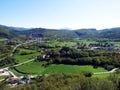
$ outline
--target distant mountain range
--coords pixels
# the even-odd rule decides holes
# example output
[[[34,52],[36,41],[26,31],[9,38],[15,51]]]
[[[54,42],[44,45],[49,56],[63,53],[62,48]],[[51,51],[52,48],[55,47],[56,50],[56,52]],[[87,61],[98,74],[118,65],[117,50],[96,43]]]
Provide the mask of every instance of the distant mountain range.
[[[54,29],[38,28],[26,28],[12,27],[1,25],[0,26],[0,37],[9,38],[11,38],[16,37],[20,35],[28,35],[34,33],[40,33],[44,35],[45,37],[56,38],[68,39],[77,38],[105,38],[116,39],[120,39],[120,27],[107,29],[98,30],[94,29],[80,29],[76,30],[62,29]]]

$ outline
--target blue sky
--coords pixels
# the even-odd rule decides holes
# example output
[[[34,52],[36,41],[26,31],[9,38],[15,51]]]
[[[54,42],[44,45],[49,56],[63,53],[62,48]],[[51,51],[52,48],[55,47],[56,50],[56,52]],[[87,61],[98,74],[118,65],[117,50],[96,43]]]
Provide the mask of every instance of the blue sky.
[[[0,0],[0,24],[4,25],[20,27],[34,27],[53,28],[59,29],[64,28],[76,29],[83,28],[95,28],[99,29],[115,27],[120,27],[120,0]]]

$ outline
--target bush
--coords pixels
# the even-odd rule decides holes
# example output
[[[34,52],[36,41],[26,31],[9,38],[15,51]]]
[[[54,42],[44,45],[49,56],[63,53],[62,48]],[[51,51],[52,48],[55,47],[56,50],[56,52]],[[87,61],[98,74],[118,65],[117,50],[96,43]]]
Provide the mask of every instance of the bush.
[[[83,72],[83,75],[86,77],[91,77],[92,76],[92,72]]]
[[[108,70],[109,71],[113,69],[114,68],[116,68],[112,65],[104,65],[104,68]]]

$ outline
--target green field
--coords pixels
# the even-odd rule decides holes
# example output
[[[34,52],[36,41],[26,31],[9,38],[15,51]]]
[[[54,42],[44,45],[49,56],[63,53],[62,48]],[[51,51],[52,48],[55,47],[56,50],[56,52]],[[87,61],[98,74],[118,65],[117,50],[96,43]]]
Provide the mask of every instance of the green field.
[[[9,39],[4,38],[0,38],[0,45],[3,45],[5,43],[3,42]]]
[[[9,39],[4,38],[0,38],[0,42],[8,40]]]
[[[95,72],[101,72],[108,71],[100,67],[98,68],[93,68],[93,67],[89,65],[83,66],[74,65],[70,65],[58,64],[60,65],[55,64],[49,65],[49,66],[45,68],[45,67],[41,65],[45,63],[46,62],[37,62],[31,61],[33,62],[30,62],[26,64],[16,67],[17,69],[23,72],[31,73],[32,74],[36,74],[34,75],[39,74],[46,74],[58,72],[59,73],[71,73],[69,74],[74,73],[79,73],[85,71],[89,71],[94,73]],[[15,72],[17,71],[12,70],[15,74],[19,75],[19,73]]]
[[[56,64],[52,64],[46,67],[43,66],[43,64],[47,63],[45,62],[36,62],[32,61],[32,62],[27,63],[17,67],[15,68],[18,69],[20,71],[27,73],[29,73],[33,75],[46,74],[53,73],[57,73],[55,72],[60,73],[72,74],[74,73],[89,72],[95,73],[96,72],[104,72],[108,70],[105,70],[105,69],[101,67],[95,68],[92,67],[94,66],[87,65],[81,66],[83,65],[79,66],[81,65],[72,65]],[[29,60],[34,58],[38,55],[40,55],[40,52],[39,52],[35,50],[31,50],[27,49],[19,48],[19,52],[18,53],[14,55],[15,60],[16,59],[18,63],[21,63]],[[68,42],[66,41],[64,42],[53,41],[51,42],[46,43],[51,46],[66,46],[70,47],[75,45],[78,43],[74,42]],[[94,77],[105,78],[109,76],[111,74],[99,74],[91,76]],[[92,43],[96,43],[94,40],[93,42],[91,41],[83,40],[83,42],[87,44]],[[14,70],[10,70],[14,73],[19,76],[19,75],[23,75],[24,74],[19,73],[13,69]],[[21,55],[22,51],[23,52],[29,53],[26,55]]]
[[[98,67],[100,68],[93,68],[93,66],[87,65],[86,66],[72,65],[56,64],[52,64],[46,67],[43,66],[41,66],[47,62],[36,62],[32,61],[32,62],[27,63],[17,67],[16,68],[20,71],[28,73],[35,75],[44,74],[54,73],[56,72],[61,73],[65,73],[69,74],[70,72],[70,74],[75,73],[79,73],[85,71],[89,71],[93,73],[96,72],[102,72],[106,71],[105,69]],[[40,52],[38,52],[35,50],[31,50],[27,49],[19,48],[19,52],[18,53],[14,55],[14,58],[18,61],[16,62],[21,63],[29,60],[35,58],[38,54],[39,56]],[[69,43],[66,42],[62,43],[61,44],[57,42],[54,42],[54,45],[63,45],[63,46]],[[13,69],[12,72],[16,74],[17,75],[21,75],[23,74],[19,73]],[[22,51],[23,52],[29,53],[26,55],[21,55]],[[70,45],[72,45],[77,44],[73,42],[72,41]]]
[[[110,42],[116,46],[120,47],[120,42]]]
[[[42,72],[43,74],[50,73],[58,72],[63,73],[79,73],[85,71],[89,71],[94,73],[95,72],[101,72],[106,71],[106,70],[102,68],[98,68],[96,69],[89,65],[88,67],[88,65],[84,66],[72,65],[66,65],[62,64],[56,65],[57,64],[53,64],[49,66],[49,67],[44,70],[44,72]]]
[[[70,47],[76,45],[76,42],[68,41],[61,42],[57,41],[52,41],[47,43],[49,44],[47,45],[54,46],[65,46]]]
[[[88,40],[76,40],[74,41],[63,41],[65,42],[53,41],[49,42],[49,45],[52,46],[57,46],[55,45],[60,46],[65,46],[69,47],[77,45],[77,43],[82,43],[88,45],[91,43],[93,44],[98,43],[96,41]]]
[[[14,55],[14,57],[18,63],[21,63],[34,58],[38,55],[40,54],[40,53],[34,50],[22,49],[20,49],[19,53]],[[20,55],[21,52],[25,52],[30,54],[24,55]]]
[[[105,78],[111,75],[112,74],[106,73],[108,74],[95,74],[91,77],[103,78]]]
[[[95,74],[91,77],[95,78],[93,77],[98,78],[107,78],[107,77],[115,75],[116,77],[120,78],[120,74],[111,73],[107,73],[105,74]]]

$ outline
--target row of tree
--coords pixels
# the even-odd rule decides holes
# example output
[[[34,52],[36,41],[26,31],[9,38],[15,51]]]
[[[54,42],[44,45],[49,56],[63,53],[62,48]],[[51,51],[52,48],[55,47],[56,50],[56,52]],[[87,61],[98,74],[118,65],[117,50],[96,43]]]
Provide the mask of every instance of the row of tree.
[[[120,67],[120,54],[119,52],[111,51],[104,51],[88,50],[79,50],[73,49],[66,47],[64,47],[59,50],[55,50],[47,51],[45,56],[44,58],[42,57],[43,55],[38,56],[37,59],[39,61],[44,60],[42,61],[46,61],[50,64],[54,63],[57,64],[70,64],[74,65],[72,64],[79,65],[92,65],[96,67],[99,66],[101,66],[109,70],[115,67]]]
[[[11,65],[17,64],[16,60],[14,58],[10,57],[8,57],[4,58],[4,59],[0,61],[0,67]]]

